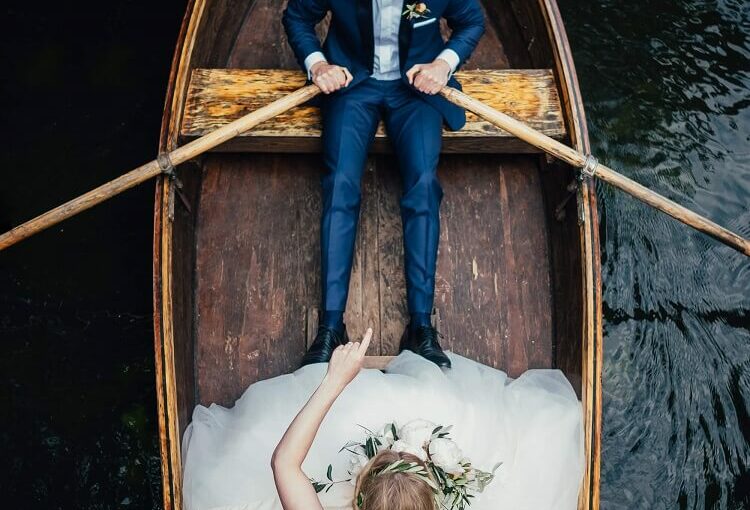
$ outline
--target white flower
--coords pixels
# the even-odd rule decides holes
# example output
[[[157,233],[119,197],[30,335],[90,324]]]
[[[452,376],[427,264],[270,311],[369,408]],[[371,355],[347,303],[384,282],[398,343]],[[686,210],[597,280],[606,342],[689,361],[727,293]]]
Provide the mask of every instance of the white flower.
[[[429,450],[430,456],[434,464],[449,473],[459,476],[465,472],[461,462],[464,457],[462,452],[455,442],[446,438],[438,438],[431,441],[429,445]]]
[[[425,449],[421,447],[415,447],[403,440],[399,439],[392,444],[391,450],[400,453],[402,452],[407,453],[414,455],[424,462],[427,458],[427,453]]]
[[[420,419],[416,419],[405,424],[398,432],[399,438],[408,444],[416,448],[423,448],[431,439],[433,430],[436,428],[436,424],[426,420]]]

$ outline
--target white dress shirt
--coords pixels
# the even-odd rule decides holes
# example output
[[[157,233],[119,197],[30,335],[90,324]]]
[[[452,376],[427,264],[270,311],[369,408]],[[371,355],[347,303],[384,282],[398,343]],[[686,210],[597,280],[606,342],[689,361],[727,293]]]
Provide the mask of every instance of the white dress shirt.
[[[379,80],[391,80],[400,79],[399,46],[398,36],[402,15],[403,0],[372,0],[373,6],[374,60],[372,78]],[[459,56],[452,49],[445,49],[437,57],[446,61],[451,69],[449,76],[454,72],[460,61]],[[322,52],[318,51],[312,53],[305,58],[304,65],[308,72],[308,77],[311,77],[311,67],[318,62],[327,60]],[[427,20],[421,23],[427,24],[432,22]],[[417,31],[420,28],[412,28]]]

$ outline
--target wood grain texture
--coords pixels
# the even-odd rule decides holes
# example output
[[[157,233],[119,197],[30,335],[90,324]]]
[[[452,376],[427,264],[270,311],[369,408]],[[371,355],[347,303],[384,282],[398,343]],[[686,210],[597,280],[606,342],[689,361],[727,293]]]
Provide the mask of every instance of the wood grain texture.
[[[198,138],[303,86],[306,78],[302,72],[265,69],[238,70],[214,69],[196,69],[192,74],[181,132],[185,141]],[[552,72],[548,70],[484,70],[458,72],[457,76],[466,93],[525,122],[549,136],[561,138],[565,135],[561,108]],[[270,151],[315,152],[320,150],[320,116],[317,107],[301,106],[263,123],[221,147],[225,151]],[[518,142],[506,132],[470,113],[466,125],[461,131],[444,131],[445,152],[532,152],[536,150]],[[386,134],[381,122],[373,151],[387,151]]]
[[[167,411],[167,402],[164,360],[164,343],[162,327],[165,321],[162,313],[161,238],[163,231],[161,210],[163,190],[161,179],[157,179],[155,190],[154,223],[153,246],[154,246],[152,266],[153,276],[153,308],[155,370],[155,385],[157,406],[158,429],[162,485],[163,507],[168,510],[172,509],[173,502],[172,493],[172,472],[170,468],[169,417]]]
[[[186,217],[179,213],[172,222],[169,209],[170,195],[175,190],[167,178],[158,177],[156,185],[156,195],[154,211],[154,304],[155,328],[156,386],[159,397],[159,426],[164,504],[165,510],[180,510],[182,506],[182,492],[181,439],[195,400],[193,377],[194,366],[190,359],[194,341],[191,316],[194,310],[192,278],[194,268],[192,258],[194,212]],[[250,3],[243,0],[189,0],[175,49],[162,119],[159,152],[170,151],[177,147],[179,131],[190,71],[196,66],[215,67],[225,63],[244,16],[245,9]],[[198,189],[187,182],[188,190]]]
[[[206,404],[213,402],[229,405],[253,382],[292,371],[297,368],[306,347],[315,335],[320,294],[320,177],[322,164],[319,157],[268,155],[209,156],[205,161],[197,239],[196,286],[196,363],[198,402]],[[374,172],[370,169],[363,175],[363,196],[346,317],[347,327],[352,338],[359,338],[369,326],[376,332],[369,352],[379,354],[380,346],[378,297],[377,194]]]
[[[319,264],[319,247],[316,230],[307,228],[320,213],[317,164],[301,158],[291,167],[289,160],[270,155],[209,157],[204,164],[204,175],[197,232],[196,284],[196,363],[198,403],[231,405],[251,382],[296,370],[306,347],[303,332],[305,307],[318,303],[319,272],[314,270]],[[287,178],[294,171],[294,179]]]
[[[159,406],[159,424],[161,441],[160,450],[162,462],[162,486],[165,510],[182,510],[182,480],[180,418],[180,409],[184,414],[195,400],[195,396],[182,400],[178,399],[175,387],[185,374],[174,365],[173,358],[175,343],[173,323],[175,319],[173,313],[175,308],[192,309],[192,298],[184,302],[173,303],[173,268],[172,264],[173,232],[168,210],[170,186],[169,180],[160,176],[157,180],[154,216],[154,316],[161,318],[161,323],[155,328],[156,386],[159,397],[162,401]],[[189,0],[173,58],[163,114],[159,146],[159,152],[169,151],[176,146],[187,87],[193,54],[205,7],[205,0]],[[178,281],[183,281],[191,275],[178,275]],[[182,341],[191,341],[183,337]]]
[[[444,192],[441,214],[441,232],[436,279],[435,307],[439,317],[444,347],[517,376],[529,367],[553,367],[552,303],[550,297],[550,280],[544,207],[535,157],[455,156],[443,155],[439,168],[439,176]],[[390,156],[382,156],[377,159],[381,194],[379,214],[380,300],[383,354],[394,355],[398,352],[400,338],[408,319],[405,298],[402,227],[399,215],[400,180]]]
[[[177,199],[174,204],[172,227],[172,242],[173,252],[178,255],[172,257],[172,296],[174,305],[172,312],[174,337],[183,340],[174,344],[174,358],[175,370],[178,375],[175,379],[177,398],[185,404],[177,407],[178,429],[181,437],[190,421],[195,400],[194,343],[189,340],[194,338],[194,291],[193,273],[195,265],[196,240],[195,227],[196,215]],[[201,185],[201,171],[196,163],[192,162],[181,166],[176,172],[181,182],[183,195],[190,204],[198,204]]]
[[[553,307],[550,296],[549,265],[545,219],[536,159],[532,157],[519,158],[482,156],[462,158],[453,156],[442,159],[440,177],[445,192],[441,225],[441,250],[438,260],[436,299],[447,348],[486,364],[505,370],[512,376],[517,376],[528,368],[552,366],[553,333],[551,319]]]
[[[215,155],[205,159],[197,237],[196,276],[196,365],[198,402],[230,405],[250,383],[294,370],[314,332],[320,289],[319,273],[320,163],[317,157],[259,155]],[[445,191],[441,221],[441,247],[438,262],[436,300],[445,347],[516,376],[528,368],[553,366],[553,337],[548,240],[537,156],[501,157],[477,156],[444,156],[438,172]],[[374,355],[395,355],[407,320],[402,228],[399,209],[400,177],[392,155],[373,158],[363,177],[363,198],[346,319],[350,335],[356,339],[371,325],[377,334],[369,352]]]

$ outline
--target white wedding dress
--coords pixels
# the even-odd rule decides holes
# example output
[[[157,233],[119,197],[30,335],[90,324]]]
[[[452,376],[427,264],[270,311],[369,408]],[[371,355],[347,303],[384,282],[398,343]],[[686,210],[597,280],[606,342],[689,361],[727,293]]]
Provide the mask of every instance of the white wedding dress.
[[[349,455],[338,452],[348,440],[362,440],[365,435],[360,425],[376,431],[391,421],[401,425],[419,417],[441,425],[453,425],[451,436],[477,468],[487,471],[502,462],[490,486],[472,502],[471,510],[576,509],[578,491],[584,467],[581,405],[566,378],[557,370],[530,370],[513,381],[504,373],[451,353],[452,369],[443,371],[421,357],[406,350],[390,363],[385,373],[377,370],[363,370],[338,398],[323,423],[303,467],[307,476],[325,481],[327,465],[333,464],[333,477],[337,480],[348,478]],[[215,405],[209,407],[197,406],[183,440],[184,484],[183,492],[186,510],[281,510],[270,467],[271,454],[290,422],[320,383],[328,367],[325,363],[305,367],[295,372],[251,385],[231,410]],[[353,486],[348,483],[339,483],[327,494],[319,495],[325,509],[351,509]]]

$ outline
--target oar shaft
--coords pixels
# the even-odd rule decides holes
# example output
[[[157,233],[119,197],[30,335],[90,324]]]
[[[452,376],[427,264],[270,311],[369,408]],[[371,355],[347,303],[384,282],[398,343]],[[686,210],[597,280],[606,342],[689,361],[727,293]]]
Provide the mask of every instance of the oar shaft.
[[[152,178],[161,173],[160,167],[156,161],[152,161],[136,169],[84,194],[6,232],[0,236],[0,251],[5,249],[15,244],[98,204]]]
[[[745,254],[750,257],[750,241],[704,217],[647,188],[604,165],[598,164],[595,170],[596,177],[628,193],[649,205]],[[440,92],[448,100],[474,113],[522,140],[576,167],[582,167],[586,164],[587,156],[537,131],[523,123],[451,87],[446,87]]]
[[[278,100],[268,104],[239,119],[172,151],[169,156],[174,165],[178,165],[214,148],[231,139],[251,129],[261,123],[277,116],[307,101],[320,93],[320,89],[315,85],[308,85]]]
[[[10,230],[0,236],[0,251],[123,192],[160,174],[162,170],[156,159],[87,193]],[[309,85],[298,90],[202,137],[172,151],[169,155],[172,164],[178,165],[195,157],[284,112],[307,101],[319,93],[320,89],[314,85]]]
[[[596,170],[596,175],[599,179],[624,191],[645,203],[665,213],[683,223],[714,238],[750,257],[750,241],[720,225],[669,199],[658,194],[638,183],[604,165],[599,164]]]

